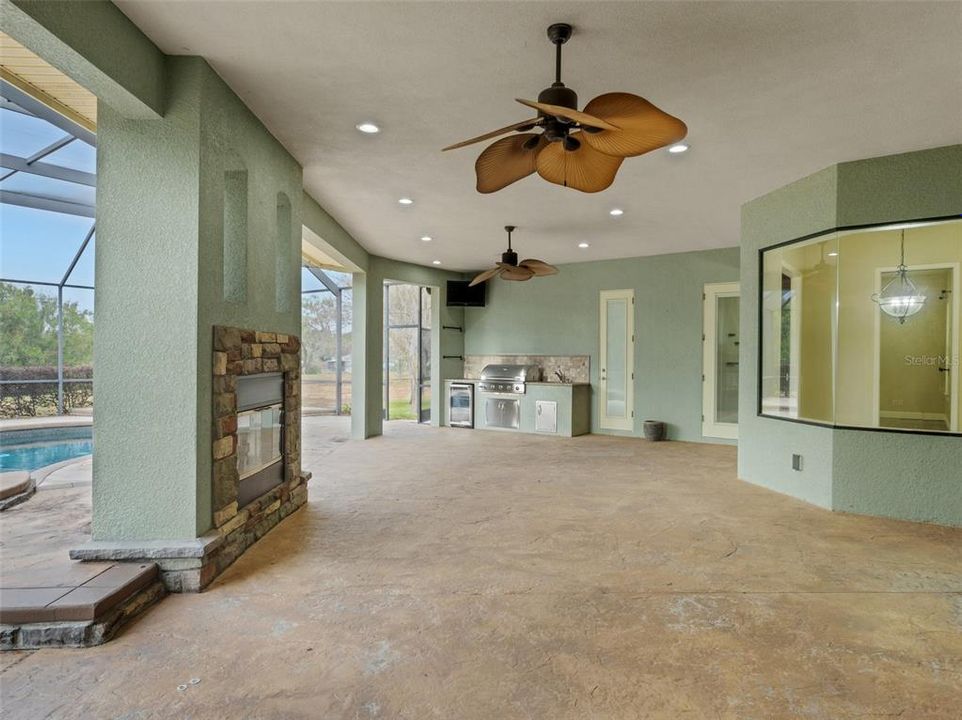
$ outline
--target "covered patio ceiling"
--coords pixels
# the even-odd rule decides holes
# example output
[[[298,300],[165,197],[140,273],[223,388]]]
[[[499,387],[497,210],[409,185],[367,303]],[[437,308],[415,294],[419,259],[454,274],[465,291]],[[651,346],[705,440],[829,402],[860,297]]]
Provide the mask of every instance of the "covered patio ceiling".
[[[735,246],[739,241],[739,207],[746,201],[837,162],[962,142],[962,54],[958,50],[962,19],[956,3],[534,2],[247,2],[242,5],[204,0],[188,3],[118,0],[117,4],[165,53],[203,55],[303,165],[306,190],[371,251],[389,257],[461,270],[486,267],[504,244],[502,225],[519,225],[515,243],[523,254],[558,263]],[[688,122],[691,151],[675,157],[662,151],[626,161],[611,189],[587,196],[531,177],[490,196],[474,190],[473,163],[484,144],[441,154],[443,146],[531,116],[513,98],[533,98],[553,80],[553,54],[544,29],[558,20],[573,23],[576,32],[565,48],[563,80],[578,92],[582,106],[594,96],[613,90],[637,93]],[[381,125],[380,135],[362,135],[354,126],[368,120]],[[402,195],[415,199],[408,208],[397,204]],[[619,218],[608,216],[613,206],[625,210]]]

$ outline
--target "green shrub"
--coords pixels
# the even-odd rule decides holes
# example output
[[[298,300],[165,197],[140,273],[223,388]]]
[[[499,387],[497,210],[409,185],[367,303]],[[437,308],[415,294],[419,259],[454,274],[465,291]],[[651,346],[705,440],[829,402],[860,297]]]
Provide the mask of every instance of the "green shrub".
[[[0,380],[4,381],[0,386],[0,417],[29,417],[55,414],[57,409],[57,373],[56,366],[42,365],[22,367],[0,366]],[[64,368],[64,412],[91,406],[93,401],[93,384],[89,382],[71,382],[71,380],[92,379],[93,375],[92,367],[88,365]],[[46,382],[23,382],[43,379]]]

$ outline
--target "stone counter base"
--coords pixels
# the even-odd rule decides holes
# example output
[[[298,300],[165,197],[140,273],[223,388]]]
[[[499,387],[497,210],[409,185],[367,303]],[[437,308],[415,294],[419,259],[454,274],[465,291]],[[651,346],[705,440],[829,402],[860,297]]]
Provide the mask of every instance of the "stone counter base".
[[[135,593],[102,617],[91,621],[44,622],[0,625],[0,650],[26,650],[57,647],[79,648],[96,646],[107,642],[129,621],[156,603],[168,593],[161,580],[156,580],[151,584]]]
[[[70,551],[70,557],[76,560],[99,561],[105,560],[148,561],[158,564],[163,584],[171,592],[200,592],[250,547],[284,519],[307,502],[307,484],[311,476],[311,472],[302,472],[299,476],[280,485],[243,508],[236,510],[228,521],[201,537],[185,541],[163,541],[129,542],[93,541]]]

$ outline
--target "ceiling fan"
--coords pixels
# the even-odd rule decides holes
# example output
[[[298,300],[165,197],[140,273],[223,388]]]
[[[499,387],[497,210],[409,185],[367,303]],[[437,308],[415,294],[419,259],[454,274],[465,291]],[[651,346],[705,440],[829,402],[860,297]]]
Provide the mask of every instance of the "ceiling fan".
[[[568,23],[556,23],[547,28],[548,39],[556,46],[555,82],[539,94],[537,102],[521,99],[516,101],[539,112],[537,116],[447,147],[442,150],[455,149],[512,132],[519,133],[496,141],[485,149],[476,160],[477,190],[482,193],[495,192],[535,172],[547,181],[589,193],[601,191],[610,186],[624,158],[640,155],[678,142],[688,134],[685,123],[661,110],[645,99],[633,94],[617,92],[603,94],[590,101],[581,112],[577,108],[577,93],[561,82],[561,47],[571,36],[573,29]],[[540,127],[541,133],[529,132]]]
[[[559,273],[557,268],[540,260],[534,259],[528,259],[518,262],[518,255],[511,247],[511,235],[517,226],[505,226],[508,236],[508,250],[502,254],[502,260],[494,267],[479,274],[470,282],[468,286],[475,286],[499,275],[502,279],[514,281],[525,281],[536,276],[545,276]]]

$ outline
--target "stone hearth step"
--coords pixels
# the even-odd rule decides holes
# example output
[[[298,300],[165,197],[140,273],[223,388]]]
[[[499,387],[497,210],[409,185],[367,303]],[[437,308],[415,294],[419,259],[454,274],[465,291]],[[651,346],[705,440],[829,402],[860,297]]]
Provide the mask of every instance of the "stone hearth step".
[[[42,647],[85,647],[100,644],[111,638],[123,624],[161,598],[166,592],[160,580],[157,564],[152,563],[75,563],[61,567],[34,572],[28,571],[3,579],[0,588],[0,649],[26,649]]]

